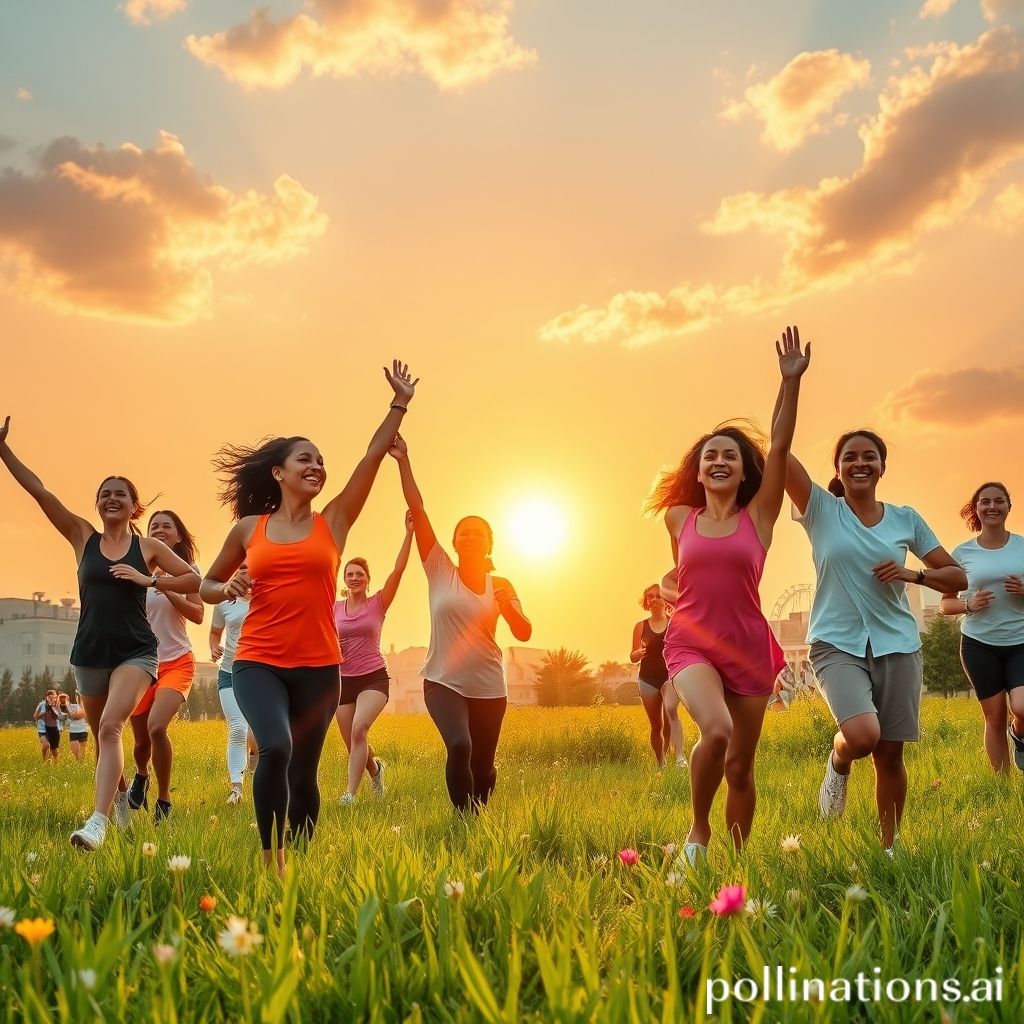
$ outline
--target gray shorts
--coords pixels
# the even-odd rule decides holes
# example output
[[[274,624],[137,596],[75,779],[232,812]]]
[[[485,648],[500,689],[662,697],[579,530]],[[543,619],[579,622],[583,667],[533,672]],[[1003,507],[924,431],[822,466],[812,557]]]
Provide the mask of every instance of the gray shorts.
[[[123,666],[133,666],[141,669],[148,673],[155,683],[158,670],[158,663],[156,658],[133,658],[113,668],[107,668],[72,666],[78,690],[83,696],[96,697],[104,695],[108,692],[110,679],[113,673]]]
[[[883,741],[917,741],[920,736],[920,706],[923,672],[923,660],[921,651],[874,656],[868,646],[865,656],[861,657],[847,653],[826,642],[816,640],[810,645],[809,658],[820,690],[838,725],[860,714],[871,713],[877,715]]]

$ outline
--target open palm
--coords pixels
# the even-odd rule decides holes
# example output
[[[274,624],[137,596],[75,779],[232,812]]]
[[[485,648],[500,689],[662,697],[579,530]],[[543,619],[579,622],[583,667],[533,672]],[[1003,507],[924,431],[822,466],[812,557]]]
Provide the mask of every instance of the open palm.
[[[419,378],[412,380],[407,364],[395,359],[390,372],[385,366],[384,371],[388,382],[394,390],[396,399],[407,405],[414,394]]]
[[[795,380],[802,376],[809,366],[811,355],[811,343],[806,344],[806,351],[801,351],[799,332],[796,326],[786,328],[780,340],[775,345],[778,356],[781,375],[784,380]]]

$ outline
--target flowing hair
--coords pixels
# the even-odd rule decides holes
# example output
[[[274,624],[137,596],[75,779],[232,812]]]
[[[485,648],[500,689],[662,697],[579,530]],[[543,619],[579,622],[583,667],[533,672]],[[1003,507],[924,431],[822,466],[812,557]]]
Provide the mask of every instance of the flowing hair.
[[[887,447],[883,439],[874,431],[862,428],[847,432],[840,436],[836,443],[833,454],[833,463],[835,471],[835,475],[828,485],[828,490],[837,497],[845,497],[845,487],[839,477],[839,462],[843,449],[850,440],[857,437],[862,437],[872,443],[877,448],[883,472],[886,466],[887,454]]]
[[[737,504],[742,507],[748,505],[760,488],[765,466],[765,440],[762,433],[750,420],[735,420],[720,424],[711,431],[701,436],[686,453],[678,467],[660,474],[644,505],[644,512],[655,514],[677,505],[687,505],[700,508],[706,505],[705,489],[699,478],[699,466],[703,448],[713,437],[724,436],[735,442],[740,452],[744,476],[737,495]]]
[[[170,509],[153,511],[150,516],[147,534],[151,528],[153,519],[158,515],[164,515],[171,519],[175,526],[180,538],[171,550],[191,566],[197,562],[199,555],[199,550],[194,535],[188,530],[179,516]]]
[[[1012,509],[1012,501],[1005,485],[997,481],[989,481],[980,485],[974,492],[971,497],[960,509],[959,515],[973,532],[980,532],[982,525],[976,510],[976,506],[982,491],[989,487],[996,488],[1002,491],[1006,498],[1008,507]]]
[[[129,527],[131,532],[138,536],[142,536],[141,531],[138,526],[138,522],[146,512],[146,506],[141,503],[138,490],[132,481],[121,475],[113,474],[104,478],[97,489],[95,501],[98,503],[100,493],[106,483],[112,480],[117,480],[123,482],[127,488],[134,507],[129,519]]]
[[[215,472],[224,478],[217,498],[222,505],[229,507],[237,520],[250,515],[260,515],[275,512],[281,505],[282,497],[280,484],[273,476],[273,467],[282,466],[296,444],[309,439],[301,436],[266,438],[255,446],[223,445],[212,460]]]

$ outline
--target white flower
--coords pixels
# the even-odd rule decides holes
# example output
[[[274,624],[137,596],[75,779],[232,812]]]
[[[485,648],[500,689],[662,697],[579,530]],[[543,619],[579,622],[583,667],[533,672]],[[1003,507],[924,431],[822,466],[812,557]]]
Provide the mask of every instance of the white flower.
[[[671,857],[675,854],[676,848],[676,844],[671,842],[666,844],[663,848],[664,852],[666,856]]]
[[[398,824],[391,826],[391,831],[393,831],[396,835],[400,833],[402,826]]]
[[[142,854],[148,858],[155,857],[157,850],[157,845],[151,842],[146,842],[142,844]]]
[[[175,855],[168,859],[168,869],[173,873],[179,874],[184,872],[191,866],[191,858],[186,855]]]
[[[27,863],[32,864],[38,859],[39,855],[37,852],[28,852],[25,857]]]
[[[846,899],[855,903],[862,903],[867,899],[869,894],[865,888],[857,884],[853,884],[846,891]]]
[[[777,909],[774,903],[769,900],[752,899],[747,900],[745,907],[745,912],[751,917],[755,919],[765,919],[775,917],[777,913]]]
[[[86,990],[91,991],[95,988],[97,978],[96,971],[90,968],[80,969],[77,973],[78,979],[80,983]]]
[[[255,926],[245,919],[232,915],[228,917],[226,929],[220,932],[218,936],[218,941],[221,947],[232,956],[245,956],[252,952],[254,948],[263,942],[263,936],[256,931]]]
[[[795,908],[801,905],[803,898],[801,891],[796,888],[787,889],[786,898],[790,905]]]
[[[991,864],[988,860],[984,860],[980,863],[980,867],[984,870],[988,870],[991,868]]]
[[[155,944],[153,947],[153,954],[156,960],[161,964],[168,964],[176,957],[176,950],[173,945],[165,944]]]
[[[781,848],[783,852],[791,854],[799,852],[801,848],[800,835],[788,835],[781,840]]]
[[[0,906],[0,928],[13,928],[16,921],[16,913],[12,908],[5,906]]]
[[[676,871],[670,871],[667,875],[665,880],[666,886],[677,888],[683,886],[685,883],[685,875]]]
[[[457,901],[461,899],[464,893],[464,883],[457,880],[453,880],[445,883],[444,888],[445,895],[450,899]]]

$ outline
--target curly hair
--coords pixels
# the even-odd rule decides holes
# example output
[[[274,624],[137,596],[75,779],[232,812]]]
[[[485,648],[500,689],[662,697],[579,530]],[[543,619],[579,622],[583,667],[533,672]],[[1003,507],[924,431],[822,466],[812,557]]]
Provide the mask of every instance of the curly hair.
[[[705,489],[699,478],[699,468],[702,451],[711,439],[719,436],[728,437],[736,443],[741,456],[744,478],[740,485],[736,503],[741,507],[748,505],[760,488],[765,466],[765,441],[762,433],[751,421],[735,420],[721,423],[711,431],[702,435],[687,452],[676,469],[661,473],[644,505],[645,513],[657,513],[678,505],[701,507],[706,505]]]
[[[146,512],[146,506],[141,503],[138,490],[132,481],[122,475],[114,474],[104,477],[97,489],[95,502],[98,503],[100,494],[106,483],[112,480],[116,480],[125,483],[134,507],[129,519],[129,528],[132,533],[141,536],[141,531],[138,526],[138,522]]]
[[[249,515],[260,515],[274,512],[280,507],[282,499],[280,484],[273,476],[273,467],[282,466],[296,444],[310,440],[302,436],[265,438],[254,447],[247,446],[225,445],[220,448],[212,461],[215,472],[223,477],[223,483],[217,497],[221,504],[230,508],[237,520]]]
[[[845,488],[839,477],[839,462],[843,449],[850,440],[857,437],[862,437],[872,443],[878,451],[882,468],[884,471],[887,458],[887,447],[884,441],[876,432],[863,428],[847,432],[840,436],[835,445],[833,455],[833,463],[835,471],[835,475],[828,485],[828,490],[837,497],[845,497]]]
[[[158,515],[164,515],[171,519],[177,529],[180,539],[174,546],[172,550],[191,566],[197,562],[199,555],[199,550],[194,535],[188,530],[179,516],[170,509],[153,511],[150,516],[147,528],[147,534],[151,528],[153,519]]]
[[[983,490],[987,488],[996,488],[1002,491],[1006,498],[1008,507],[1012,508],[1012,502],[1009,492],[1003,483],[996,481],[988,481],[977,487],[970,498],[959,511],[959,515],[973,532],[980,532],[982,525],[976,510],[977,503]]]

